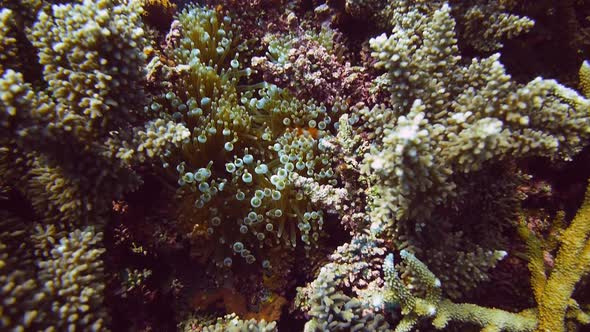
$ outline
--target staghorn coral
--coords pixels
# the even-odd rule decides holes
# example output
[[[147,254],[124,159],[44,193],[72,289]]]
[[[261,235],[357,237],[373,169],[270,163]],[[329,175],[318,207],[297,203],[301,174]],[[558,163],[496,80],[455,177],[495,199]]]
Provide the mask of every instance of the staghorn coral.
[[[30,266],[35,263],[30,250],[27,250],[27,242],[28,228],[23,221],[16,217],[2,212],[0,224],[0,283],[2,287],[0,291],[0,321],[2,326],[15,331],[18,327],[22,328],[32,326],[36,315],[35,307],[36,303],[35,298],[35,294],[38,289],[38,284],[30,270]]]
[[[33,230],[33,223],[26,223],[17,218],[3,215],[0,248],[0,281],[3,285],[0,318],[2,325],[10,331],[35,330],[84,330],[91,329],[97,331],[105,331],[108,317],[102,302],[104,289],[103,278],[103,264],[99,257],[105,252],[101,247],[102,235],[89,228],[83,230],[77,229],[69,233],[57,231],[54,226],[38,226]]]
[[[118,129],[121,125],[133,119],[136,105],[141,105],[143,94],[141,87],[143,78],[142,68],[145,64],[143,49],[146,43],[140,17],[141,10],[137,2],[121,5],[106,1],[84,2],[79,5],[56,5],[52,7],[51,15],[41,12],[30,34],[34,46],[39,50],[39,61],[44,67],[43,75],[48,84],[48,92],[55,100],[56,114],[63,114],[52,130],[58,131],[63,130],[72,132],[77,137],[88,140]]]
[[[40,310],[40,315],[48,315],[47,319],[55,320],[55,329],[80,329],[105,330],[107,322],[107,314],[103,305],[103,299],[104,285],[103,264],[100,257],[105,251],[101,247],[102,233],[96,233],[92,227],[81,230],[77,229],[60,237],[55,237],[51,233],[51,226],[43,228],[39,227],[33,235],[36,243],[37,265],[39,269],[37,276],[46,298],[46,308]]]
[[[457,1],[452,2],[457,19],[461,22],[459,33],[461,37],[468,45],[481,52],[489,52],[501,49],[504,41],[528,32],[533,28],[534,24],[533,20],[525,16],[521,16],[509,13],[515,6],[507,1],[497,0],[481,0],[472,2],[468,5],[463,2]]]
[[[517,314],[497,309],[481,307],[473,304],[461,303],[457,304],[441,297],[441,282],[425,265],[409,252],[402,250],[399,254],[416,276],[414,283],[422,285],[421,289],[425,290],[424,294],[418,295],[413,293],[414,286],[405,284],[400,277],[395,267],[393,253],[387,256],[383,266],[384,276],[386,284],[383,300],[387,304],[400,307],[403,316],[395,328],[395,332],[411,331],[416,325],[419,320],[425,318],[432,319],[432,325],[437,329],[444,329],[450,321],[459,321],[465,323],[477,324],[485,331],[533,331],[537,324],[534,313],[530,310],[523,311]]]
[[[370,0],[346,0],[344,8],[346,13],[356,18],[365,20],[382,27],[395,27],[402,17],[409,14],[413,18],[405,20],[409,22],[419,19],[410,12],[418,9],[422,14],[431,15],[446,4],[450,5],[458,22],[458,33],[462,43],[480,52],[489,52],[496,51],[502,48],[505,41],[530,31],[534,25],[534,20],[527,17],[510,13],[516,5],[500,0],[480,0],[467,2],[458,0],[446,1],[426,1],[422,0],[410,2],[406,0],[398,0],[385,2]]]
[[[389,94],[389,108],[378,107],[361,109],[362,129],[374,132],[373,140],[363,162],[363,170],[372,184],[369,194],[372,229],[377,235],[384,230],[393,236],[399,248],[409,248],[421,256],[420,251],[429,240],[443,234],[449,239],[449,245],[436,249],[445,255],[444,261],[449,261],[459,244],[453,245],[451,233],[474,228],[464,226],[471,217],[461,211],[469,211],[469,205],[481,206],[479,197],[495,197],[496,206],[479,212],[489,213],[483,227],[488,231],[496,227],[491,243],[486,244],[483,256],[475,234],[469,231],[466,235],[474,241],[472,245],[460,245],[480,254],[470,254],[478,263],[468,263],[482,266],[486,270],[493,266],[502,255],[492,252],[502,247],[501,229],[506,228],[518,205],[514,189],[519,180],[511,168],[486,180],[486,188],[475,184],[493,173],[492,169],[510,160],[532,156],[570,159],[589,139],[588,100],[554,81],[538,78],[523,86],[510,80],[496,54],[484,59],[474,59],[467,65],[463,65],[458,51],[454,20],[449,6],[445,5],[430,15],[423,14],[418,8],[401,8],[395,17],[399,17],[398,26],[393,29],[391,36],[382,35],[370,40],[377,67],[386,70],[383,87]],[[514,198],[498,199],[506,195],[505,190],[511,190]],[[410,21],[402,18],[404,13],[414,18]],[[441,257],[427,263],[441,262]],[[445,268],[435,271],[444,274]],[[495,216],[495,211],[505,211]]]
[[[584,61],[581,66],[579,70],[579,79],[580,83],[579,83],[581,91],[586,97],[590,97],[590,64],[586,61]]]
[[[135,117],[131,105],[141,104],[143,94],[141,89],[144,39],[137,3],[115,5],[111,1],[88,2],[72,5],[53,5],[50,10],[40,12],[38,20],[31,26],[28,37],[39,54],[39,64],[43,66],[43,86],[39,87],[25,80],[24,74],[6,68],[0,82],[3,95],[1,107],[2,145],[2,168],[6,174],[13,174],[13,180],[33,202],[39,214],[49,219],[57,219],[67,222],[83,222],[87,219],[98,220],[108,209],[110,200],[137,186],[139,179],[120,162],[104,157],[104,140],[113,132],[125,125]],[[12,165],[20,165],[16,170]]]
[[[299,289],[300,299],[308,310],[309,319],[303,331],[389,331],[389,325],[381,313],[379,300],[373,300],[381,296],[376,292],[379,288],[379,280],[370,280],[376,277],[369,264],[382,254],[377,243],[371,244],[370,239],[365,238],[353,239],[351,246],[338,247],[338,252],[332,258],[336,261],[324,265],[320,270],[317,278],[304,289]],[[343,291],[352,283],[366,279],[370,283],[367,290],[353,290],[352,294]],[[355,279],[355,274],[360,274],[361,279]],[[368,244],[368,248],[363,248],[363,244]],[[366,271],[358,271],[357,268],[365,269]],[[352,259],[352,264],[345,262]]]
[[[144,39],[138,4],[134,2],[89,1],[60,5],[38,2],[13,2],[2,8],[3,28],[9,28],[5,45],[14,47],[2,50],[3,71],[0,80],[0,166],[3,184],[14,189],[14,196],[28,201],[20,204],[29,206],[14,214],[21,220],[17,230],[10,230],[14,222],[3,224],[1,231],[10,238],[2,240],[3,255],[2,283],[8,293],[3,299],[2,321],[12,330],[107,330],[109,316],[103,303],[104,283],[102,233],[94,229],[104,227],[110,207],[111,200],[136,187],[140,178],[119,161],[104,157],[104,142],[111,132],[119,129],[135,118],[133,108],[143,100]],[[27,239],[18,243],[19,236]]]
[[[538,331],[565,331],[565,324],[566,318],[579,320],[583,324],[590,324],[590,315],[582,310],[572,295],[576,284],[589,272],[590,262],[590,223],[588,219],[590,204],[590,186],[586,191],[585,198],[580,208],[571,222],[565,227],[562,220],[553,221],[553,230],[550,235],[552,238],[544,242],[521,222],[519,232],[526,242],[528,251],[529,262],[528,266],[531,274],[531,284],[538,307]],[[546,255],[556,250],[553,266],[548,267],[546,261]],[[563,214],[557,218],[564,219]]]
[[[475,323],[490,331],[565,331],[565,319],[576,320],[582,324],[590,323],[589,316],[572,297],[574,287],[588,271],[589,244],[588,237],[589,229],[587,217],[590,196],[587,188],[586,197],[576,215],[567,228],[561,229],[563,220],[554,222],[555,231],[552,236],[558,233],[558,238],[543,242],[522,222],[519,227],[519,232],[527,243],[531,285],[537,304],[536,308],[528,309],[516,314],[496,309],[483,308],[472,304],[457,304],[441,298],[441,281],[421,262],[412,254],[404,250],[400,252],[401,257],[415,275],[414,282],[424,284],[425,294],[422,296],[416,296],[411,292],[418,287],[404,284],[393,262],[393,255],[389,254],[383,266],[387,292],[384,298],[386,302],[399,304],[404,316],[395,331],[409,331],[421,317],[433,317],[432,325],[438,329],[444,328],[452,320]],[[546,252],[557,250],[557,255],[551,267],[547,269]]]
[[[8,67],[15,66],[14,62],[17,51],[17,39],[14,35],[14,27],[16,23],[14,21],[13,13],[10,9],[4,8],[0,12],[0,40],[2,40],[0,47],[0,74],[2,74],[5,63],[8,63]]]

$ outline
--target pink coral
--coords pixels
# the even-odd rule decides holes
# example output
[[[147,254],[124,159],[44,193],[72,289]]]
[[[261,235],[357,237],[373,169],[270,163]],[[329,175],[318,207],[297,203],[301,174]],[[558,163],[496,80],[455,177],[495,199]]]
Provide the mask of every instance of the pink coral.
[[[371,79],[362,68],[352,66],[349,61],[342,61],[338,56],[316,41],[305,37],[295,39],[292,48],[288,51],[287,60],[283,63],[275,62],[266,58],[258,57],[253,58],[252,63],[253,67],[263,73],[264,80],[291,91],[295,96],[305,99],[312,98],[327,105],[333,105],[336,101],[341,100],[353,104],[359,101],[369,100],[370,95],[369,90]]]

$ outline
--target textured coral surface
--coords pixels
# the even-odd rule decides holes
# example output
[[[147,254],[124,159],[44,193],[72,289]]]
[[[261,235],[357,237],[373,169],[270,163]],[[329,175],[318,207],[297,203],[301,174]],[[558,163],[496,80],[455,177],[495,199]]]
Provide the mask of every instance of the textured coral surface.
[[[590,324],[590,147],[590,74],[588,38],[590,4],[586,1],[478,0],[177,0],[0,0],[0,331],[276,331],[581,331]]]

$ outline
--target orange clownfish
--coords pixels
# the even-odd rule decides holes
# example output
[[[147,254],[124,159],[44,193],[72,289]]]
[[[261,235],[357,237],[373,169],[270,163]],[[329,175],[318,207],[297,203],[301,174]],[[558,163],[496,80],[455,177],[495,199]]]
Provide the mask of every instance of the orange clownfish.
[[[305,134],[309,134],[312,138],[317,139],[319,135],[319,131],[317,128],[313,127],[301,128],[303,127],[297,127],[295,128],[298,136],[304,135]]]

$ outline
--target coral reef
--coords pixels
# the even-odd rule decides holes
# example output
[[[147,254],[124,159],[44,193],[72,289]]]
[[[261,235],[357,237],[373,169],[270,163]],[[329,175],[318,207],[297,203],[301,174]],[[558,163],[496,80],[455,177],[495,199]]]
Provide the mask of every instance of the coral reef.
[[[162,173],[171,178],[170,186],[177,186],[178,218],[181,225],[197,245],[201,246],[206,242],[218,247],[213,251],[217,266],[231,267],[240,258],[251,264],[257,261],[265,268],[270,268],[270,261],[262,253],[263,249],[281,244],[288,250],[301,242],[308,251],[321,235],[323,214],[308,203],[303,192],[293,187],[292,178],[295,174],[300,173],[326,183],[334,181],[334,172],[329,168],[330,156],[323,150],[322,141],[329,133],[326,128],[331,120],[326,107],[313,101],[303,102],[293,97],[285,90],[264,82],[248,85],[239,85],[241,79],[247,79],[252,70],[239,58],[240,42],[237,29],[229,16],[221,16],[212,10],[190,5],[178,15],[180,39],[165,54],[175,66],[162,65],[163,76],[171,78],[161,83],[164,90],[160,96],[155,96],[147,109],[155,119],[136,131],[133,138],[115,153],[123,161],[141,163],[151,160]]]
[[[467,65],[462,65],[454,32],[455,25],[449,6],[444,5],[429,16],[415,10],[408,13],[415,16],[413,29],[405,28],[401,9],[394,17],[400,16],[399,26],[391,36],[382,35],[370,41],[377,66],[387,70],[382,88],[387,89],[392,109],[380,107],[360,109],[360,117],[366,122],[361,131],[375,131],[375,137],[363,162],[363,170],[371,179],[371,219],[378,234],[383,228],[389,232],[400,249],[429,248],[421,242],[442,233],[444,238],[431,253],[423,254],[438,273],[449,270],[441,262],[451,261],[444,253],[453,253],[455,266],[478,266],[460,280],[486,280],[480,270],[486,271],[505,255],[500,252],[502,244],[502,228],[508,227],[518,202],[516,198],[499,198],[514,190],[519,178],[512,170],[501,171],[504,161],[535,156],[569,159],[580,150],[580,143],[588,140],[588,101],[583,97],[551,80],[536,79],[525,85],[512,82],[499,61],[499,55],[473,60]],[[471,206],[477,206],[481,220],[478,226],[487,229],[487,244],[480,240],[470,245],[467,239],[481,238],[468,226]],[[456,257],[459,247],[474,250],[461,258]],[[492,197],[495,205],[487,207],[483,202]],[[473,285],[451,286],[456,289],[470,289]],[[454,269],[453,274],[455,278],[462,273]],[[559,122],[565,127],[551,128]],[[553,122],[561,114],[563,121]],[[417,35],[414,31],[422,31],[423,35]]]
[[[427,0],[244,0],[171,1],[165,0],[0,0],[0,327],[8,331],[435,331],[577,331],[590,323],[589,283],[590,179],[590,73],[585,16],[590,7],[579,1]],[[529,50],[547,50],[556,45],[563,47],[564,65],[548,58],[525,63]]]
[[[26,81],[22,73],[6,68],[0,82],[2,89],[2,163],[0,167],[11,183],[23,191],[24,195],[29,197],[38,214],[46,218],[78,223],[89,219],[98,221],[109,208],[111,197],[121,197],[124,192],[137,186],[139,179],[124,165],[102,155],[106,149],[104,143],[110,134],[128,123],[134,116],[131,105],[141,103],[143,75],[141,69],[144,64],[143,48],[145,41],[137,5],[115,5],[107,0],[98,3],[88,2],[76,5],[55,5],[39,14],[39,18],[30,29],[27,36],[36,50],[43,69],[41,83]]]
[[[586,324],[590,323],[590,313],[584,312],[572,296],[575,286],[584,275],[588,274],[590,266],[590,223],[588,219],[590,202],[590,186],[586,191],[585,198],[575,217],[565,229],[563,213],[553,223],[553,229],[548,236],[552,238],[544,242],[521,222],[519,231],[527,244],[529,260],[529,268],[531,275],[531,284],[538,306],[538,318],[539,322],[537,327],[538,331],[565,331],[565,322],[566,318],[578,320]],[[552,255],[553,250],[558,252],[548,268],[546,255]]]
[[[108,322],[108,316],[103,303],[104,281],[104,271],[101,256],[105,249],[101,247],[102,233],[97,233],[90,227],[82,230],[78,229],[71,232],[57,231],[54,226],[33,225],[8,215],[3,215],[0,249],[0,280],[3,286],[0,318],[3,327],[13,331],[50,329],[55,330],[104,330]]]

